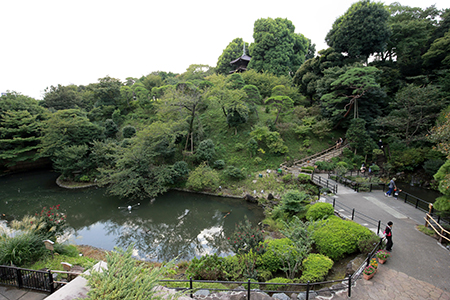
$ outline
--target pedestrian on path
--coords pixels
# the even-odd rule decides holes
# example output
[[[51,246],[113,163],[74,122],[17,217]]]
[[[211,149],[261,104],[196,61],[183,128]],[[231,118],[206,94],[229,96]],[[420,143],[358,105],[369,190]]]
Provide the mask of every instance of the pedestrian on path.
[[[389,190],[385,193],[385,197],[386,196],[392,197],[392,192],[393,194],[394,189],[397,189],[395,182],[396,178],[392,178],[389,183]]]
[[[384,233],[387,240],[386,249],[386,251],[392,251],[393,242],[392,241],[392,230],[393,222],[391,221],[389,221],[385,229]]]

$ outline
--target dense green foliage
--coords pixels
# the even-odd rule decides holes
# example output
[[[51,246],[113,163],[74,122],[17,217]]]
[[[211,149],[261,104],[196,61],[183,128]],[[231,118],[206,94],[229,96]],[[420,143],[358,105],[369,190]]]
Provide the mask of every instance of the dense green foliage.
[[[0,265],[13,265],[19,267],[23,266],[32,262],[39,260],[47,251],[44,245],[43,240],[43,236],[39,235],[34,232],[30,232],[26,233],[20,234],[13,238],[6,237],[4,236],[0,238]]]
[[[225,280],[224,263],[224,258],[218,257],[215,253],[214,255],[205,255],[200,258],[201,259],[193,258],[186,272],[187,276],[195,280]]]
[[[316,229],[313,234],[313,238],[315,242],[316,247],[320,253],[327,256],[335,261],[343,257],[344,255],[353,253],[358,250],[358,241],[372,236],[372,232],[367,228],[352,221],[347,220],[343,220],[337,217],[333,216],[326,219],[328,220],[320,221],[318,224],[323,226]]]
[[[316,221],[314,220],[325,219],[334,215],[334,210],[333,206],[329,203],[325,203],[319,202],[309,207],[306,213],[306,219],[309,220]]]
[[[158,280],[163,278],[165,272],[168,267],[154,268],[149,270],[144,268],[144,264],[132,258],[132,247],[129,247],[126,251],[118,249],[107,254],[107,264],[108,268],[101,271],[91,270],[91,274],[87,276],[88,284],[91,288],[88,293],[88,299],[176,299],[178,294],[161,294],[155,289],[159,284]]]
[[[259,257],[257,263],[258,268],[269,271],[273,273],[277,272],[283,268],[283,263],[282,259],[279,255],[279,253],[284,252],[294,252],[294,256],[299,254],[295,251],[294,243],[288,238],[284,238],[282,239],[278,239],[270,240],[265,243],[266,252]]]
[[[303,262],[303,270],[301,278],[300,277],[301,282],[319,282],[324,280],[329,271],[332,267],[334,263],[331,259],[326,256],[319,254],[309,254],[307,258]]]

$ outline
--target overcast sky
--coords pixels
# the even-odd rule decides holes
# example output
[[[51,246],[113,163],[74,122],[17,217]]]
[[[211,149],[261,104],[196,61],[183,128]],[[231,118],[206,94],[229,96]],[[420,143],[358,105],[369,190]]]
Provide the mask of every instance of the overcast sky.
[[[261,18],[286,18],[294,24],[296,33],[302,33],[316,44],[316,51],[327,48],[324,39],[336,18],[345,13],[354,0],[304,1],[297,0],[257,1],[167,0],[163,1],[147,0],[118,1],[114,0],[54,0],[1,0],[0,5],[1,16],[0,21],[0,92],[15,91],[41,100],[45,88],[54,85],[85,85],[96,82],[107,75],[124,81],[126,77],[140,77],[155,71],[182,73],[192,64],[206,64],[214,67],[223,50],[235,38],[243,38],[245,42],[252,43],[254,22]],[[438,9],[450,7],[448,0],[403,0],[400,4],[425,8],[435,4]],[[383,2],[389,4],[395,1]]]

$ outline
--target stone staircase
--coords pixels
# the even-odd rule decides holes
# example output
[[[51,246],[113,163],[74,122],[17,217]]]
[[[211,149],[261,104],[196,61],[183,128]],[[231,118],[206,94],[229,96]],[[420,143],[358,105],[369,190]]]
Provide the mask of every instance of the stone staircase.
[[[345,144],[338,148],[334,146],[315,154],[310,156],[293,162],[292,166],[288,166],[286,161],[280,165],[280,169],[281,167],[285,173],[291,173],[296,176],[301,172],[302,167],[310,166],[314,166],[316,161],[328,161],[337,156],[341,155],[344,149],[349,147],[349,144]]]

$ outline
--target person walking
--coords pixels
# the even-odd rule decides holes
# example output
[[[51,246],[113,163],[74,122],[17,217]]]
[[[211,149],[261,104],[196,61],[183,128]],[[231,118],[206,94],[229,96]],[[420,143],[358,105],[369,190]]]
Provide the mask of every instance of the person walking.
[[[387,224],[387,225],[384,232],[385,236],[386,240],[387,238],[386,251],[392,251],[393,242],[392,241],[392,230],[393,222],[391,221],[390,220]]]
[[[396,178],[392,178],[389,183],[389,189],[385,194],[386,197],[392,197],[392,192],[393,194],[394,189],[397,189],[395,182]]]

